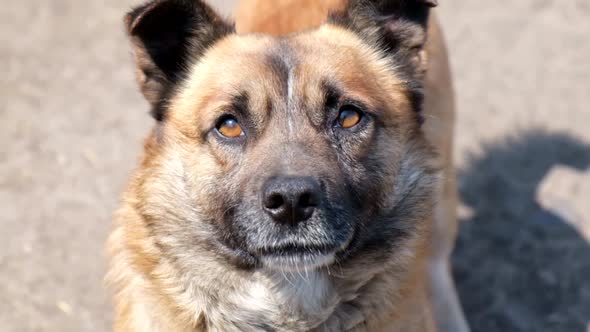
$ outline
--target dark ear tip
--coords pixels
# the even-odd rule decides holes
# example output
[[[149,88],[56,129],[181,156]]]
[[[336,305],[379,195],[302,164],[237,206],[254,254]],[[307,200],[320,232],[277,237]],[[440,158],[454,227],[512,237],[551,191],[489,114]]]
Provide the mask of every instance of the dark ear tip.
[[[137,27],[142,20],[145,15],[150,12],[159,5],[161,1],[155,0],[147,3],[143,5],[138,6],[126,14],[124,18],[124,23],[128,34],[133,35]]]

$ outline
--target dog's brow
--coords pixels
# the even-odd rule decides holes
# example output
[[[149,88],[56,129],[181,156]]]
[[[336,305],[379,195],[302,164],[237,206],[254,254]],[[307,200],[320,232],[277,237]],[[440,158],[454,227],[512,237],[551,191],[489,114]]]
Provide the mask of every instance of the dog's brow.
[[[333,82],[327,79],[324,79],[321,84],[321,87],[323,91],[324,97],[324,103],[325,107],[330,108],[336,106],[340,98],[343,94],[342,90]]]
[[[230,106],[232,110],[233,111],[240,115],[245,117],[248,116],[249,104],[250,100],[249,95],[245,92],[240,92],[232,97],[230,102]]]

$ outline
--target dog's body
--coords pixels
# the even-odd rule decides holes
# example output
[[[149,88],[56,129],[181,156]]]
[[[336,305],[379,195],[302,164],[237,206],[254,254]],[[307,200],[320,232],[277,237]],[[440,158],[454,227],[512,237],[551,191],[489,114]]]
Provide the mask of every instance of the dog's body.
[[[453,95],[445,48],[435,19],[421,22],[430,2],[426,0],[407,5],[367,5],[368,1],[298,1],[273,2],[252,0],[243,1],[237,12],[237,32],[262,32],[279,36],[314,27],[301,34],[278,38],[254,34],[235,36],[213,11],[200,2],[164,0],[138,8],[127,17],[127,25],[136,47],[140,84],[159,122],[146,142],[144,159],[130,184],[108,245],[113,259],[109,279],[117,291],[116,331],[467,331],[450,277],[448,261],[456,233],[454,172],[452,166]],[[389,25],[396,43],[386,47],[394,59],[379,49],[379,27],[368,19],[376,9],[406,20]],[[308,189],[298,198],[317,195],[298,215],[296,205],[286,219],[273,205],[278,192],[285,201],[302,186]],[[190,38],[191,47],[161,42],[179,37]],[[342,123],[325,129],[324,119],[332,116]],[[332,9],[338,11],[328,23],[316,29]],[[175,31],[157,30],[163,24],[179,25]],[[264,212],[257,211],[261,192]],[[240,134],[233,138],[238,121]],[[420,115],[427,120],[420,129]]]

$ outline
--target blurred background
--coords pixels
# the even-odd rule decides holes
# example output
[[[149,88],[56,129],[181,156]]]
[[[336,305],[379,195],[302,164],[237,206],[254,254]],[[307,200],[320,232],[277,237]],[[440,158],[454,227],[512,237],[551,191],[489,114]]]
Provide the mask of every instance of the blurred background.
[[[454,260],[454,270],[464,307],[474,331],[590,331],[590,109],[590,0],[522,0],[516,1],[440,0],[439,12],[449,45],[458,99],[456,153],[462,202],[460,213],[463,223]],[[22,0],[2,3],[0,10],[0,331],[107,331],[111,323],[111,309],[108,293],[101,284],[106,265],[103,247],[120,192],[139,155],[142,138],[152,124],[147,105],[136,88],[130,48],[123,32],[122,15],[139,1]],[[231,14],[231,1],[213,1],[227,15]]]

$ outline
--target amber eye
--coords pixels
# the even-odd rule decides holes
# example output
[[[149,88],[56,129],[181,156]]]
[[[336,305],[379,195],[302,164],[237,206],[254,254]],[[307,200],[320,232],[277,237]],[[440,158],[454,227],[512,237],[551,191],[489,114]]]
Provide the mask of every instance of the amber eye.
[[[216,127],[217,131],[222,135],[229,138],[235,138],[243,135],[243,131],[237,120],[233,117],[226,117],[219,122]]]
[[[355,106],[349,105],[344,105],[340,110],[338,117],[338,125],[343,128],[351,128],[357,125],[361,120],[363,115],[361,110]]]

